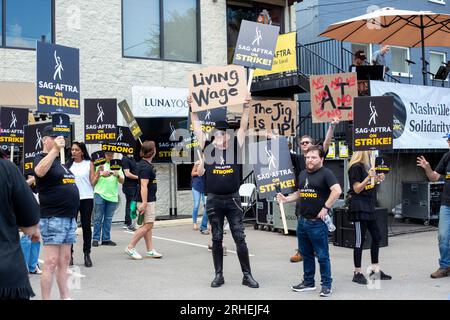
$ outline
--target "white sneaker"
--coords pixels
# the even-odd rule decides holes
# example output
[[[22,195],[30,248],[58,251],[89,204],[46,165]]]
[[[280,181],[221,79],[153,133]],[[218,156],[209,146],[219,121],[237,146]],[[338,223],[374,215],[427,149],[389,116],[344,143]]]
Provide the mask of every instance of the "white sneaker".
[[[128,246],[125,250],[125,253],[133,259],[136,260],[141,260],[142,258],[142,256],[134,249],[136,248],[129,249]]]
[[[158,253],[154,248],[153,250],[149,251],[146,252],[146,256],[152,258],[162,258],[162,254]]]

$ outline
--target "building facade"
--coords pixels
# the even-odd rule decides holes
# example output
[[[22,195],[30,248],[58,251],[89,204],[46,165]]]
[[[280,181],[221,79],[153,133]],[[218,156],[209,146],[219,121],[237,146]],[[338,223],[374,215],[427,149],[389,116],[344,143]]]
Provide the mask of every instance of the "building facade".
[[[294,10],[290,16],[283,0],[237,1],[215,0],[100,0],[96,1],[82,0],[0,0],[0,81],[36,83],[36,41],[44,41],[80,49],[80,77],[81,115],[70,117],[75,126],[74,140],[84,141],[84,111],[83,100],[87,98],[115,98],[119,101],[126,99],[132,106],[132,87],[137,86],[187,88],[187,73],[207,66],[226,65],[231,59],[241,19],[256,20],[260,12],[265,11],[274,24],[289,28],[289,24],[293,25]],[[191,191],[171,192],[178,195],[176,206],[169,191],[176,186],[176,167],[168,165],[157,165],[158,193],[157,215],[167,215],[173,206],[178,208],[175,212],[190,215],[192,208]],[[121,196],[121,206],[114,219],[119,220],[123,219],[124,198]],[[118,125],[126,125],[119,112]],[[98,149],[99,145],[89,145],[91,153]]]

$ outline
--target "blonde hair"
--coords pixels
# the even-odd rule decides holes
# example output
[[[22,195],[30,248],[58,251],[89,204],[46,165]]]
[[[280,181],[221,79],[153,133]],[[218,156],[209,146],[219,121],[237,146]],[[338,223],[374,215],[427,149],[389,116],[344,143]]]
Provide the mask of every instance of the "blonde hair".
[[[364,164],[364,166],[368,171],[371,167],[370,158],[370,151],[355,151],[352,156],[348,165],[349,170],[350,169],[352,165],[357,164],[355,163],[360,163]]]

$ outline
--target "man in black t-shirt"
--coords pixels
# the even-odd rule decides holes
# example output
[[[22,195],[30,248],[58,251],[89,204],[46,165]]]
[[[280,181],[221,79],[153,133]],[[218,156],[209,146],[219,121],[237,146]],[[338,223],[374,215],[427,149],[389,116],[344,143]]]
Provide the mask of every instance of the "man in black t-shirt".
[[[125,180],[122,187],[122,190],[126,197],[125,218],[124,228],[128,229],[130,231],[136,231],[136,227],[130,217],[130,204],[135,194],[138,183],[137,168],[137,163],[132,155],[124,155],[122,159],[122,169],[125,176]]]
[[[306,170],[305,154],[310,146],[314,145],[312,137],[308,135],[298,136],[297,141],[298,145],[300,148],[300,154],[290,153],[296,179],[296,184],[298,188],[298,177],[301,171]],[[323,144],[323,148],[326,156],[333,137],[335,128],[339,122],[339,118],[334,118],[330,124],[327,131]],[[295,254],[289,258],[291,262],[299,262],[303,259],[300,252],[299,247]],[[299,204],[297,200],[296,207],[297,212]]]
[[[75,182],[75,176],[59,161],[60,150],[65,147],[65,139],[61,136],[56,137],[51,125],[45,127],[42,133],[43,153],[36,156],[34,160],[34,170],[36,178],[36,184],[39,194],[40,211],[41,215],[40,226],[42,236],[45,261],[41,281],[42,299],[50,299],[50,296],[54,273],[56,272],[56,276],[59,287],[61,299],[69,299],[69,289],[67,285],[68,276],[67,272],[71,255],[71,245],[76,242],[76,231],[77,225],[75,217],[78,211],[80,199],[79,192]]]
[[[442,157],[435,170],[432,170],[430,165],[423,156],[417,158],[417,165],[423,168],[427,176],[430,181],[438,181],[443,176],[445,180],[444,191],[443,189],[439,218],[439,236],[438,236],[440,256],[438,270],[431,274],[431,278],[440,278],[450,276],[450,150]],[[446,137],[450,148],[450,134],[446,135]]]
[[[224,219],[226,217],[229,223],[231,232],[236,245],[237,253],[243,274],[242,284],[256,289],[260,285],[252,278],[248,250],[245,238],[243,219],[243,212],[239,195],[242,167],[240,159],[248,126],[250,93],[245,101],[239,129],[234,140],[234,130],[228,130],[228,124],[223,121],[217,122],[213,142],[204,149],[205,159],[202,158],[197,170],[199,176],[205,175],[205,187],[208,194],[206,206],[206,213],[212,229],[212,251],[215,275],[210,287],[219,287],[224,284],[223,271],[223,245],[222,247]],[[195,134],[202,150],[205,144],[205,136],[201,129],[200,122],[196,113],[192,113],[191,117]],[[187,102],[191,103],[193,98],[189,97]]]
[[[340,195],[342,191],[337,179],[331,171],[323,166],[324,152],[320,146],[311,146],[305,155],[306,169],[301,172],[298,179],[298,191],[286,197],[279,193],[276,198],[280,202],[293,202],[299,200],[299,206],[297,207],[296,214],[299,218],[298,220],[297,233],[300,249],[303,255],[304,279],[300,284],[292,287],[293,290],[298,292],[315,290],[315,262],[314,255],[316,253],[320,267],[322,288],[319,296],[330,296],[332,283],[331,272],[331,265],[329,256],[328,237],[328,228],[323,220],[329,219],[328,212]]]

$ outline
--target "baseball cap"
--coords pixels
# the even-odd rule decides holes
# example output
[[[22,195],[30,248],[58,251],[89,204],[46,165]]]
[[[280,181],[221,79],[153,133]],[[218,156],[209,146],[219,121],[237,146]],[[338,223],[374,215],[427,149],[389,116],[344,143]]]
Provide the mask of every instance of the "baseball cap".
[[[443,137],[443,138],[450,139],[450,133],[449,133],[444,136]]]
[[[49,125],[45,127],[44,128],[42,132],[42,137],[48,136],[51,137],[56,137],[59,135],[53,131],[53,129],[52,125]]]
[[[218,121],[215,126],[216,129],[219,130],[225,130],[229,129],[229,126],[227,122],[225,121]]]
[[[365,51],[359,50],[357,51],[356,51],[354,55],[356,59],[357,58],[358,58],[362,60],[366,60],[367,58],[364,52]]]

